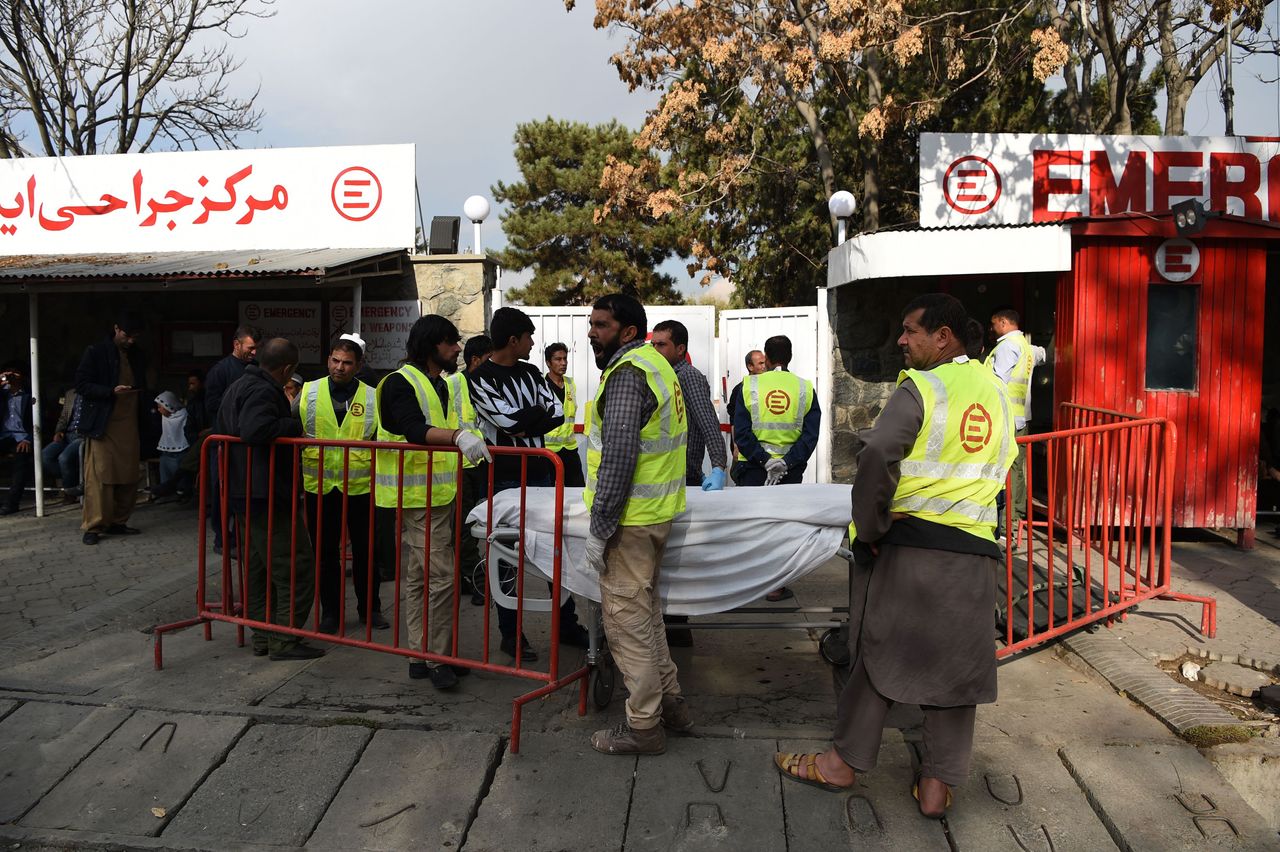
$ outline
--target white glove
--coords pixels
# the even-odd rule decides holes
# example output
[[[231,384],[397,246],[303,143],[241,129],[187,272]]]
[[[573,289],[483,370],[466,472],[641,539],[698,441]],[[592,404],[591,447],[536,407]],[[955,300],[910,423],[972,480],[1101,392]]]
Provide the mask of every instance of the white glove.
[[[492,457],[484,441],[469,431],[459,429],[454,438],[454,443],[468,460],[474,463],[482,461],[492,462]]]
[[[787,474],[788,468],[787,464],[780,458],[773,458],[765,464],[766,478],[765,485],[770,486],[779,484],[783,477]]]
[[[588,570],[598,575],[605,574],[605,566],[604,555],[607,541],[593,535],[589,535],[585,547],[585,564]]]

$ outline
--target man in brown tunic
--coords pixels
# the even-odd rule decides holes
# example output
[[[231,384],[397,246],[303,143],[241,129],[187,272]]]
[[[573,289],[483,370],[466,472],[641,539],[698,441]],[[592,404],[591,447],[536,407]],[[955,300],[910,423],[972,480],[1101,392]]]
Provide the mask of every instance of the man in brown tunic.
[[[1002,487],[1013,453],[1007,395],[965,353],[969,325],[963,307],[953,297],[931,293],[907,305],[899,344],[909,366],[874,426],[860,435],[857,472],[852,490],[855,562],[851,572],[851,675],[839,698],[833,748],[816,755],[778,754],[774,762],[785,777],[830,790],[842,790],[855,784],[855,773],[875,767],[885,716],[895,701],[922,706],[925,718],[921,764],[912,789],[922,814],[938,819],[950,803],[950,787],[963,783],[969,770],[976,705],[996,700],[994,603],[998,549],[994,541],[995,495]],[[970,412],[982,411],[980,419],[971,421]]]
[[[127,524],[135,505],[139,478],[139,399],[146,381],[145,361],[134,345],[142,330],[142,324],[132,313],[126,312],[119,317],[108,340],[88,346],[76,372],[76,389],[83,401],[80,428],[85,437],[85,475],[83,487],[82,527],[84,545],[97,545],[100,535],[133,535],[140,531]]]

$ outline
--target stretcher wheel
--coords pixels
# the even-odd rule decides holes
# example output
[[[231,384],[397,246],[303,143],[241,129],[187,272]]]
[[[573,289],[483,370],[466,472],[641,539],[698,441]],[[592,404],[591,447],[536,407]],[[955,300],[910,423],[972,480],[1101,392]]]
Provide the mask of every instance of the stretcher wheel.
[[[616,670],[611,658],[605,657],[593,671],[591,686],[592,699],[596,708],[602,710],[607,708],[612,699],[616,683]]]
[[[819,650],[821,658],[832,666],[841,667],[847,666],[851,660],[848,648],[848,643],[840,628],[829,628],[822,636],[819,643]]]
[[[484,559],[480,559],[470,568],[469,577],[472,589],[476,590],[479,594],[484,595],[486,587],[486,564]]]

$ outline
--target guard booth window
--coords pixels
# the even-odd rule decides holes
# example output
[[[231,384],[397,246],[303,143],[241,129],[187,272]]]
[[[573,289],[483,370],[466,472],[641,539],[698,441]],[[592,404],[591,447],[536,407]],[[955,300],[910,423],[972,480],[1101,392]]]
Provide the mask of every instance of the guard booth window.
[[[1148,290],[1145,385],[1148,390],[1196,391],[1197,370],[1199,286],[1179,284],[1150,284]]]

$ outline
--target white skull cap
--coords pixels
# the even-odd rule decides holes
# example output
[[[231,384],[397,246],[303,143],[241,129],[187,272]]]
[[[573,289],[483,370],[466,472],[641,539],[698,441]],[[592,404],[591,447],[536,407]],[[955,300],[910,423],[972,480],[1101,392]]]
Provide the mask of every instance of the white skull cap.
[[[351,342],[358,346],[363,354],[366,348],[366,343],[362,337],[357,333],[345,333],[340,335],[339,339]]]

